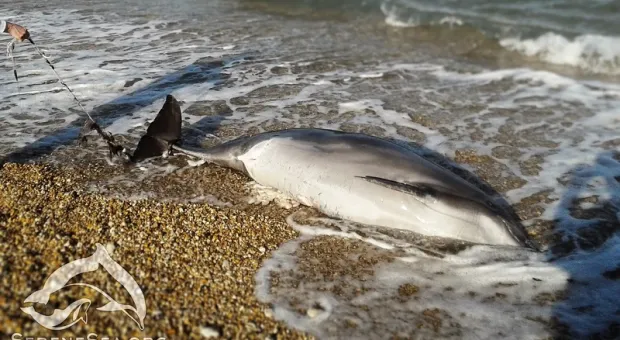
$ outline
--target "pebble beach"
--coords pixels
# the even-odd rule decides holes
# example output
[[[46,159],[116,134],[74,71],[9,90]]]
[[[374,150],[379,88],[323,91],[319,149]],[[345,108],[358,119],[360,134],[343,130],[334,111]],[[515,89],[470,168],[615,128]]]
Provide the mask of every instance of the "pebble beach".
[[[90,315],[87,323],[54,335],[70,337],[83,336],[93,333],[99,336],[181,339],[210,337],[263,339],[268,338],[297,339],[308,338],[304,334],[291,329],[269,317],[269,306],[258,302],[254,295],[254,277],[263,260],[283,243],[294,238],[296,234],[285,222],[281,215],[213,207],[202,204],[163,203],[153,200],[127,202],[84,192],[84,177],[77,173],[49,166],[5,164],[1,172],[0,209],[1,215],[0,246],[2,274],[0,282],[0,335],[7,339],[17,332],[25,337],[49,336],[49,331],[39,326],[19,310],[25,297],[40,287],[50,272],[66,263],[92,254],[97,243],[104,245],[114,260],[130,272],[141,285],[145,293],[148,312],[144,332],[140,332],[129,318],[108,316],[104,313]],[[104,270],[89,275],[89,282],[104,288],[117,297],[122,288],[114,285]],[[73,301],[83,296],[96,298],[95,294],[78,290],[59,293],[56,301]]]

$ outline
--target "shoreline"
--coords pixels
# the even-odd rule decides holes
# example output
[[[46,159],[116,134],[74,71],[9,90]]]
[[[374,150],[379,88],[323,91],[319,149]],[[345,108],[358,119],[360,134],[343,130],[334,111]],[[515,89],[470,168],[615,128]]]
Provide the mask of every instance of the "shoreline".
[[[218,335],[224,338],[278,338],[295,339],[308,338],[304,335],[266,316],[267,305],[261,304],[254,295],[255,275],[264,260],[284,242],[294,239],[297,234],[284,220],[270,214],[263,214],[201,204],[162,203],[154,200],[123,201],[86,192],[77,172],[47,165],[5,164],[0,172],[0,247],[2,274],[0,298],[3,302],[0,311],[0,334],[11,337],[13,333],[44,337],[79,336],[93,333],[114,338],[203,338],[205,334]],[[52,272],[66,263],[92,255],[97,243],[105,246],[112,258],[130,273],[144,292],[146,307],[145,329],[142,333],[131,319],[119,313],[104,313],[96,310],[98,296],[83,289],[55,292],[58,298],[49,302],[64,305],[87,295],[94,301],[88,312],[88,324],[81,323],[63,331],[46,330],[20,310],[26,297],[41,288]],[[122,287],[113,283],[104,270],[82,275],[93,285],[100,287],[112,296],[122,296]]]

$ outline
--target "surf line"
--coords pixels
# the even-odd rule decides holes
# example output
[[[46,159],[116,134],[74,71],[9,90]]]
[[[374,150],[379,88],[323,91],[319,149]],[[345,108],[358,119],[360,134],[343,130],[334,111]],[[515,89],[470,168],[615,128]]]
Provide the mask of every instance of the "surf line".
[[[105,140],[109,148],[110,156],[122,153],[128,154],[126,150],[123,146],[116,142],[112,134],[102,129],[87,111],[75,94],[67,84],[60,76],[46,54],[42,51],[39,48],[31,38],[27,39],[34,47],[38,54],[42,57],[52,70],[58,80],[73,97],[74,100],[85,114],[88,119],[80,134],[81,135],[85,131],[95,130],[101,138]],[[7,56],[12,60],[13,68],[13,74],[18,85],[18,93],[19,91],[19,80],[16,67],[15,58],[13,54],[17,40],[15,37],[7,44]]]

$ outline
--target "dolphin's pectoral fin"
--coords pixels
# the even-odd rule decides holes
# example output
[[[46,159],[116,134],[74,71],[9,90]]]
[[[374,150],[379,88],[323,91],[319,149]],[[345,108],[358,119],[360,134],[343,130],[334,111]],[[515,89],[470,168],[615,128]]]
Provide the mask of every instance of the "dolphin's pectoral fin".
[[[513,212],[504,210],[489,200],[483,200],[466,196],[466,193],[462,193],[451,191],[445,188],[425,183],[405,183],[378,177],[370,176],[355,176],[369,182],[412,195],[429,207],[438,200],[447,201],[451,201],[451,205],[467,206],[474,209],[483,209],[497,217],[505,227],[520,244],[538,251],[539,247],[536,243],[528,238],[525,230],[517,217],[511,217]]]
[[[447,190],[449,189],[439,186],[426,183],[417,183],[401,182],[373,176],[357,176],[357,177],[378,185],[409,194],[414,196],[427,205],[434,203],[439,200],[450,201],[454,204],[465,205],[475,205],[486,208],[492,211],[496,211],[496,207],[489,201],[481,201],[475,198],[467,196],[458,192]]]
[[[498,209],[492,202],[487,200],[483,201],[474,197],[467,196],[466,193],[461,193],[449,190],[443,187],[426,183],[406,183],[373,176],[356,176],[370,182],[387,187],[391,189],[414,195],[425,200],[431,199],[435,200],[440,199],[449,200],[453,200],[461,202],[470,202],[470,204],[477,204],[485,207],[492,211],[499,213]]]
[[[406,183],[400,182],[378,177],[372,176],[356,176],[369,182],[402,192],[416,196],[421,199],[427,199],[429,198],[436,199],[440,192],[446,194],[446,192],[439,189],[443,188],[438,188],[431,185],[426,184],[414,183]]]
[[[157,157],[161,156],[166,152],[170,153],[172,149],[172,145],[181,140],[181,130],[182,124],[181,109],[179,103],[172,95],[168,95],[166,101],[156,117],[149,126],[145,135],[140,140],[136,149],[130,159],[134,162],[138,162],[148,158]]]

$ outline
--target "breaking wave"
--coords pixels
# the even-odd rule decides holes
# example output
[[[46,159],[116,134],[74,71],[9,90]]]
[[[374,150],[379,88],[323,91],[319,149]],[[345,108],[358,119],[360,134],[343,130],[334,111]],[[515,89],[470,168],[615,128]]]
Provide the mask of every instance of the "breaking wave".
[[[528,57],[536,57],[543,61],[554,64],[567,65],[575,67],[595,73],[603,73],[616,75],[620,74],[620,38],[616,37],[595,35],[580,35],[571,40],[559,34],[549,32],[536,38],[530,39],[508,38],[500,40],[500,44],[505,48],[511,50],[516,51]]]

